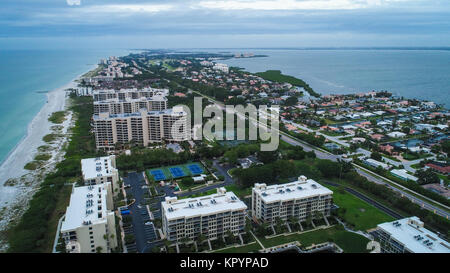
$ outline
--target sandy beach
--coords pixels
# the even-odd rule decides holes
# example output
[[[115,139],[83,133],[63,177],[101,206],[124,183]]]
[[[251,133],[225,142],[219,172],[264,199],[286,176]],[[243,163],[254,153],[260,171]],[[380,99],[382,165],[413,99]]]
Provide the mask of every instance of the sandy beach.
[[[42,181],[45,174],[53,170],[55,165],[62,160],[64,156],[64,152],[61,148],[67,143],[67,132],[74,125],[74,120],[71,112],[67,110],[68,93],[65,90],[69,88],[75,88],[77,85],[76,81],[82,75],[79,75],[67,84],[61,87],[47,93],[47,101],[38,113],[29,124],[27,129],[27,133],[14,149],[3,162],[0,168],[0,231],[4,231],[11,220],[17,219],[25,210],[28,206],[28,202]],[[39,168],[32,171],[23,168],[29,162],[33,160],[38,153],[38,147],[45,145],[52,147],[48,153],[53,156]],[[67,111],[65,122],[58,124],[51,123],[48,119],[54,111]],[[57,133],[64,137],[59,137],[50,144],[43,141],[44,136],[51,133],[55,133],[55,124],[59,127]],[[9,180],[13,180],[16,182],[8,185],[4,183]],[[2,248],[2,238],[0,238],[0,251]]]

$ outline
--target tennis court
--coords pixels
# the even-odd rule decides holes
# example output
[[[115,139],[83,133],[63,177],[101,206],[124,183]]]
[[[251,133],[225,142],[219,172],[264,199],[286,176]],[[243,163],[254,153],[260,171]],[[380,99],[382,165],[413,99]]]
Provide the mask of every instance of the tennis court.
[[[165,180],[166,178],[166,177],[163,172],[163,171],[159,169],[157,170],[151,170],[150,172],[153,177],[154,177],[155,181]]]
[[[197,164],[191,164],[186,166],[188,167],[188,168],[193,175],[203,174],[201,173],[203,173],[203,169]]]
[[[183,177],[187,176],[184,172],[180,167],[171,167],[173,168],[169,168],[169,170],[171,173],[173,178]]]
[[[148,170],[147,173],[156,181],[176,179],[189,176],[193,176],[201,174],[205,172],[204,168],[198,163],[193,162],[185,164],[172,166],[170,166],[157,168]]]

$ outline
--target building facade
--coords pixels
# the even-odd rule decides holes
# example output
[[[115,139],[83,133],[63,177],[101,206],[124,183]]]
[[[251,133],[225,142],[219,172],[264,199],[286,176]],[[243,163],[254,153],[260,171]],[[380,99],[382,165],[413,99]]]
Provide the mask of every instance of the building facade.
[[[163,231],[167,239],[171,241],[177,241],[185,238],[196,239],[201,233],[209,239],[217,239],[231,231],[235,235],[243,232],[245,227],[245,218],[247,207],[244,202],[240,201],[233,192],[228,192],[223,188],[218,188],[216,194],[201,197],[178,200],[177,197],[166,197],[165,201],[161,203],[162,219],[162,225]]]
[[[114,89],[108,90],[93,90],[92,94],[94,102],[98,101],[102,101],[114,99],[123,100],[129,99],[133,99],[150,98],[156,96],[160,96],[164,97],[169,95],[169,90],[165,89],[147,88],[139,89],[133,88],[135,89],[128,89],[112,90]]]
[[[128,113],[133,113],[141,111],[139,110],[154,111],[159,111],[166,110],[168,106],[168,102],[166,97],[162,96],[154,96],[149,98],[143,97],[137,99],[133,99],[128,97],[124,99],[120,99],[116,98],[98,101],[94,101],[94,115],[97,115],[101,113],[119,114]]]
[[[119,190],[119,174],[116,165],[115,155],[108,156],[95,158],[82,159],[81,161],[82,175],[85,185],[96,185],[106,183],[108,182],[112,184],[112,189],[114,194],[118,194]]]
[[[296,182],[284,184],[267,186],[266,184],[262,184],[256,183],[252,191],[252,217],[257,221],[271,224],[275,222],[278,217],[283,221],[287,221],[290,217],[294,217],[301,221],[305,220],[309,217],[314,218],[317,213],[326,216],[330,216],[332,201],[332,196],[333,192],[327,188],[310,179],[308,179],[304,176],[300,176]]]
[[[446,241],[442,239],[436,234],[424,228],[424,224],[418,217],[415,216],[406,218],[391,222],[383,223],[378,225],[375,233],[375,237],[380,243],[381,251],[387,253],[450,253],[450,244]]]
[[[66,251],[70,253],[94,253],[96,252],[109,253],[118,246],[115,225],[115,215],[113,211],[112,188],[111,183],[108,182],[103,184],[78,187],[74,187],[70,199],[70,203],[66,210],[65,218],[61,227],[61,234],[66,246]]]
[[[165,141],[183,141],[188,139],[188,133],[187,114],[180,106],[162,111],[151,111],[149,112],[141,110],[140,112],[128,114],[116,114],[102,113],[93,116],[93,124],[97,149],[114,150],[116,143],[123,144],[133,142],[141,145],[146,146],[150,143]]]

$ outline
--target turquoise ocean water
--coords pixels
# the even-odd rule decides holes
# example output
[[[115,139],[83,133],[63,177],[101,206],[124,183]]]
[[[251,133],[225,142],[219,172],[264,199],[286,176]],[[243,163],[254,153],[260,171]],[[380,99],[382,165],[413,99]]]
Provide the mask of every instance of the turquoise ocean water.
[[[125,55],[129,51],[121,50],[101,50],[103,51],[92,50],[0,50],[0,162],[2,162],[26,134],[28,125],[46,102],[46,96],[45,91],[50,91],[66,84],[79,75],[87,71],[102,58],[112,55]]]
[[[318,92],[323,94],[364,92],[374,90],[387,90],[397,95],[413,98],[429,99],[450,106],[450,51],[436,50],[270,50],[235,49],[217,51],[242,52],[251,52],[270,56],[262,58],[234,59],[222,61],[230,65],[242,67],[251,72],[257,72],[275,68],[286,74],[298,77],[306,81]],[[46,102],[46,95],[41,91],[48,91],[63,86],[77,76],[85,72],[100,59],[113,55],[117,56],[126,55],[130,51],[122,50],[0,50],[0,162],[4,160],[7,156],[26,134],[28,125]],[[211,52],[215,50],[201,50]]]

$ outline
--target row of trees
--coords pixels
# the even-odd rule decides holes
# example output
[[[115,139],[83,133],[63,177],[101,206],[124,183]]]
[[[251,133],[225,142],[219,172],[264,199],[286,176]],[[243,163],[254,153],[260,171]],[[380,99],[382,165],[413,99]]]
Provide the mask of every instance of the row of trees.
[[[343,179],[358,188],[360,188],[374,195],[388,203],[390,207],[403,212],[409,215],[419,216],[426,224],[444,234],[450,237],[450,221],[427,210],[423,209],[418,205],[412,202],[408,199],[399,195],[385,186],[368,181],[366,178],[361,176],[356,171],[351,171],[343,174]]]
[[[55,217],[59,218],[61,215],[54,215],[57,205],[60,200],[68,198],[65,183],[79,179],[81,175],[80,159],[83,157],[94,157],[102,155],[96,152],[94,138],[90,132],[89,121],[92,115],[92,99],[83,97],[78,97],[72,96],[73,102],[72,110],[78,118],[73,131],[72,137],[66,150],[65,160],[56,165],[55,172],[49,173],[41,184],[39,189],[34,195],[29,204],[29,207],[15,226],[8,230],[9,252],[17,253],[30,252],[49,252],[55,235],[49,231],[55,226],[49,226],[54,223],[49,220]]]

